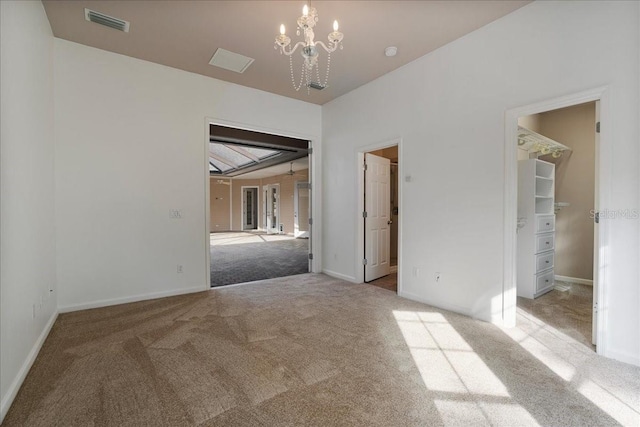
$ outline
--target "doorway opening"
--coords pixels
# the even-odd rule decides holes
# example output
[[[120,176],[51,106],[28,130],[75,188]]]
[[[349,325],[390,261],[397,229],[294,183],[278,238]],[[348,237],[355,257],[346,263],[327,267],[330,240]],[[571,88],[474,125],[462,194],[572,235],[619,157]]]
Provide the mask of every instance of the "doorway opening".
[[[599,209],[607,204],[610,171],[604,159],[609,158],[609,148],[602,142],[610,138],[606,132],[608,96],[606,88],[598,88],[590,91],[508,111],[506,125],[505,248],[505,288],[503,296],[503,317],[505,326],[515,325],[517,312],[533,316],[600,354],[605,354],[605,332],[603,302],[606,296],[607,224],[599,222]]]
[[[399,162],[398,144],[370,151],[363,153],[363,184],[360,197],[364,206],[363,215],[363,250],[364,254],[363,267],[364,282],[393,291],[398,292],[399,204],[398,170]]]
[[[210,125],[210,137],[208,147],[209,179],[209,231],[210,286],[216,287],[281,277],[310,272],[312,267],[310,216],[311,208],[310,141],[272,135],[214,125]],[[299,183],[303,183],[306,189],[306,197],[296,197]],[[300,224],[307,222],[307,233],[299,234]]]

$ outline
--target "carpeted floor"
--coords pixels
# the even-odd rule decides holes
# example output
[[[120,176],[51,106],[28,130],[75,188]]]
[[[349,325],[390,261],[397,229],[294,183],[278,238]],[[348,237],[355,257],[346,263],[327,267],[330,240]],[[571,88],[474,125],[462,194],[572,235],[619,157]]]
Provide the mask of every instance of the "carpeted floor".
[[[530,299],[518,297],[517,301],[518,307],[533,315],[591,349],[595,351],[595,346],[591,345],[592,327],[592,313],[593,287],[575,283],[556,281],[557,289],[568,289],[565,291],[553,290],[535,299]]]
[[[309,239],[298,239],[284,235],[273,235],[245,232],[211,233],[211,286],[213,287],[288,276],[309,272],[308,248]]]
[[[640,420],[640,368],[602,358],[562,333],[519,310],[517,328],[506,329],[401,298],[388,291],[365,284],[355,285],[321,275],[307,274],[193,294],[60,315],[5,420],[4,426],[435,426],[439,425],[550,426],[582,426],[637,425]]]

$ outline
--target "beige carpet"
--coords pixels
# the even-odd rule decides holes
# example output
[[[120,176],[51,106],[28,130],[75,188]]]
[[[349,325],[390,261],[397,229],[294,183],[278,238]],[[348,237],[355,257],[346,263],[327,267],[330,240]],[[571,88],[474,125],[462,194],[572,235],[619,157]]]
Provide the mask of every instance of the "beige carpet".
[[[525,425],[574,426],[639,425],[640,369],[600,357],[577,342],[525,313],[520,313],[518,327],[508,330],[397,297],[393,292],[367,285],[353,285],[321,275],[308,274],[195,294],[60,315],[52,331],[7,416],[5,426],[348,426]]]

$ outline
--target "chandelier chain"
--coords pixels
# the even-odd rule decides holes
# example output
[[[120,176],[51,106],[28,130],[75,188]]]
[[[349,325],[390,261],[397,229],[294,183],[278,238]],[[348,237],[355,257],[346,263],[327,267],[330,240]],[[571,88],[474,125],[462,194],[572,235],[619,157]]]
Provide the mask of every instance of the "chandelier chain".
[[[290,71],[292,84],[295,90],[299,91],[301,87],[304,80],[304,64],[302,71],[300,79],[300,84],[296,86],[295,80],[293,66],[293,60],[291,56],[289,56],[290,66]]]

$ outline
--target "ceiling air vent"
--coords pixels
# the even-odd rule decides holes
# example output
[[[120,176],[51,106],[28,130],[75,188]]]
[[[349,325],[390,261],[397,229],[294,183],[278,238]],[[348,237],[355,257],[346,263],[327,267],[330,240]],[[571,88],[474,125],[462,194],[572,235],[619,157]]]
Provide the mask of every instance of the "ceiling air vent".
[[[243,55],[220,48],[218,48],[208,64],[239,73],[242,73],[253,63],[254,59]]]
[[[130,24],[129,22],[110,16],[85,8],[85,20],[92,22],[115,29],[121,31],[128,33]]]
[[[310,88],[317,90],[322,90],[326,88],[327,86],[320,84],[322,83],[312,81],[310,82],[309,82],[307,86]]]

